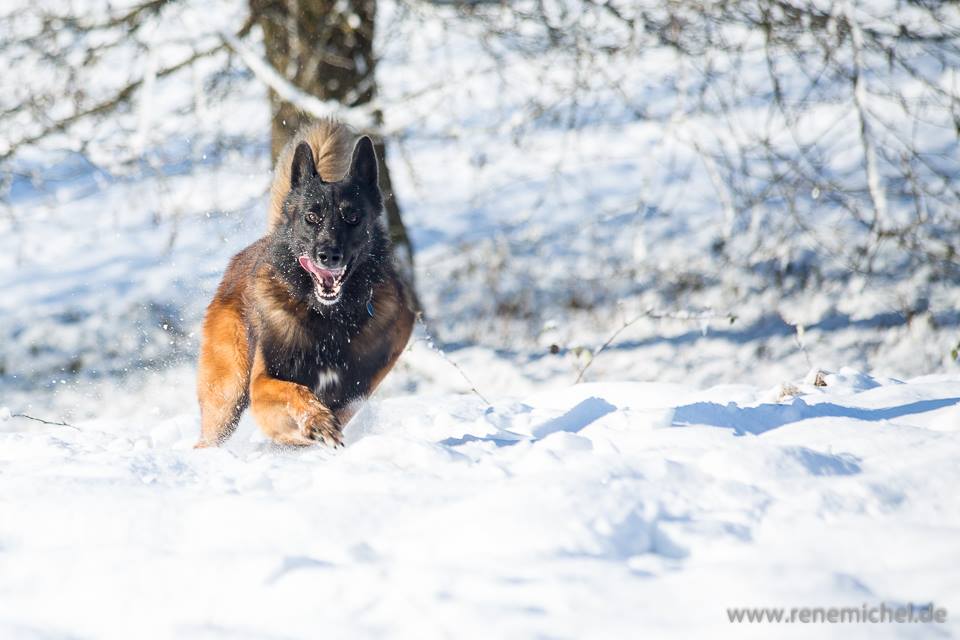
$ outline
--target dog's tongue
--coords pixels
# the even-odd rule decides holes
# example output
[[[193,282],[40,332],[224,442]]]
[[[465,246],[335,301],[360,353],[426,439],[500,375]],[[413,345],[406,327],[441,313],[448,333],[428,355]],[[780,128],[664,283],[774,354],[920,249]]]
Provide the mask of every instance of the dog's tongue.
[[[318,278],[325,289],[332,289],[335,283],[336,276],[339,275],[339,270],[336,272],[323,268],[317,265],[306,256],[300,256],[299,261],[302,268],[313,274]]]

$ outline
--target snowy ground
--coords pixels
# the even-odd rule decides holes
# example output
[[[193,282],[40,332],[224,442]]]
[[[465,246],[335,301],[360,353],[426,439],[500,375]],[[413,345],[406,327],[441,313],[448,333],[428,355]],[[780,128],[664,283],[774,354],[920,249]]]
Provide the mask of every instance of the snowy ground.
[[[821,625],[771,628],[729,624],[727,607],[859,606],[933,601],[953,614],[960,611],[960,376],[933,376],[904,382],[877,380],[850,370],[825,376],[826,388],[809,384],[763,389],[723,385],[705,390],[660,383],[596,383],[497,400],[491,408],[472,395],[409,396],[374,401],[347,429],[347,448],[339,451],[279,449],[263,441],[248,417],[225,449],[195,451],[197,413],[192,409],[158,418],[153,410],[173,408],[190,392],[172,383],[147,396],[170,407],[116,407],[104,417],[79,422],[76,428],[50,427],[12,418],[0,431],[0,637],[947,637],[959,630],[955,616],[946,625]]]

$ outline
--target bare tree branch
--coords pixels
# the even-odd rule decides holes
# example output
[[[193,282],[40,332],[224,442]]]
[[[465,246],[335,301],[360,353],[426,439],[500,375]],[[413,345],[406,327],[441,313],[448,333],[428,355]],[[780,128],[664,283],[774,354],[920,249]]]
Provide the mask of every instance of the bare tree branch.
[[[73,125],[86,118],[97,115],[111,112],[121,105],[129,102],[145,81],[141,78],[130,83],[113,96],[93,106],[76,112],[67,117],[49,123],[36,133],[10,143],[4,151],[0,153],[0,160],[7,159],[16,153],[20,148],[36,143],[53,134],[63,132]],[[214,54],[224,49],[225,45],[221,44],[204,50],[198,51],[177,63],[159,70],[155,73],[157,78],[168,76],[192,64],[200,59]]]

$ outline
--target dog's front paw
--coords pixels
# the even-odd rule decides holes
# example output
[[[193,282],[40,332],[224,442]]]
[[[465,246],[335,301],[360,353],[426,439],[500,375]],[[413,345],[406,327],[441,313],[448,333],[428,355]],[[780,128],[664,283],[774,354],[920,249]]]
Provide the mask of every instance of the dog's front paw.
[[[308,440],[316,442],[322,442],[331,447],[343,447],[341,427],[335,416],[323,405],[318,402],[313,404],[299,421],[301,435]]]

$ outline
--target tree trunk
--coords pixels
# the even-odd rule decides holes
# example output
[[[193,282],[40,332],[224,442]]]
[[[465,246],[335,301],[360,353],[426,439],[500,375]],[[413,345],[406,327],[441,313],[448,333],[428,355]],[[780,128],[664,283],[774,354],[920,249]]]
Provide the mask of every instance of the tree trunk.
[[[249,0],[252,15],[263,31],[266,58],[273,67],[299,88],[323,100],[335,100],[349,107],[368,103],[376,95],[375,64],[373,45],[377,0]],[[413,251],[393,190],[386,158],[385,141],[372,135],[379,160],[380,185],[383,195],[390,237],[409,271],[408,276],[413,283]],[[272,111],[271,150],[274,161],[289,138],[309,116],[300,113],[294,105],[284,101],[271,89],[270,96]]]

